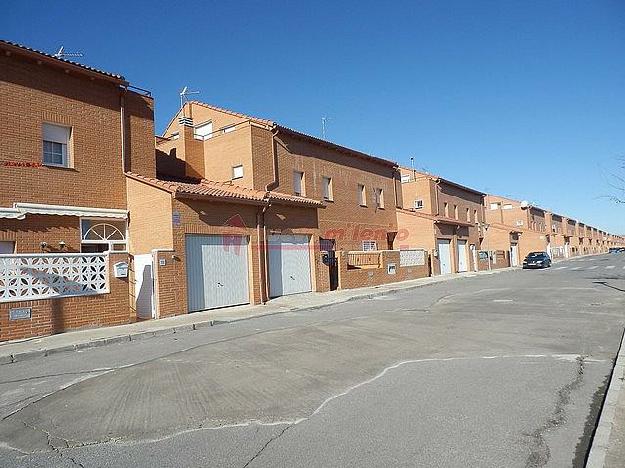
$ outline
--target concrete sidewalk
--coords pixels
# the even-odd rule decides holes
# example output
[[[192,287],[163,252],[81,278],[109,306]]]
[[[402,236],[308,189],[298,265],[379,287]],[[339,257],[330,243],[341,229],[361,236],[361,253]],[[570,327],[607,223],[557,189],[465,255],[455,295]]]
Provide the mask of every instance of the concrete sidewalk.
[[[624,332],[619,350],[599,419],[587,460],[586,468],[622,468],[625,464],[625,332]]]
[[[353,300],[378,296],[464,278],[501,273],[516,268],[503,268],[491,271],[471,272],[443,276],[431,277],[379,286],[319,293],[307,293],[276,298],[263,305],[247,305],[193,313],[162,319],[145,321],[124,325],[74,331],[48,336],[7,342],[0,344],[0,365],[48,356],[56,353],[73,351],[127,341],[139,340],[162,335],[187,332],[204,327],[244,320],[267,315],[294,311],[315,309]]]

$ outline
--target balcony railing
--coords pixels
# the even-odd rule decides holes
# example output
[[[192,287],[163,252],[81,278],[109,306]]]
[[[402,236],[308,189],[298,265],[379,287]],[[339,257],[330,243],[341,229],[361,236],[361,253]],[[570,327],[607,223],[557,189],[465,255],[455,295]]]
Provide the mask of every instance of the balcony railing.
[[[350,268],[381,268],[381,251],[351,251],[347,253],[347,266]]]
[[[102,254],[26,254],[0,255],[0,302],[23,301],[109,293],[108,253]]]

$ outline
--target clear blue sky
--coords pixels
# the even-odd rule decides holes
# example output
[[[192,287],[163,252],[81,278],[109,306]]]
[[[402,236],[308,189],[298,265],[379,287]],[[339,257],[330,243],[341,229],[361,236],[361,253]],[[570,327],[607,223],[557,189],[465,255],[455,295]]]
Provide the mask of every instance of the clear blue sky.
[[[609,231],[625,233],[625,205],[616,205],[601,196],[610,194],[609,174],[617,170],[617,157],[625,153],[625,1],[481,1],[339,2],[240,1],[236,2],[60,1],[46,3],[23,0],[4,5],[0,21],[0,37],[51,52],[60,46],[85,52],[84,63],[123,74],[131,83],[151,90],[156,100],[156,128],[159,133],[179,105],[178,91],[185,85],[201,91],[198,99],[268,119],[319,136],[322,116],[329,116],[327,137],[333,141],[408,165],[410,156],[415,156],[416,166],[481,190],[528,200]]]

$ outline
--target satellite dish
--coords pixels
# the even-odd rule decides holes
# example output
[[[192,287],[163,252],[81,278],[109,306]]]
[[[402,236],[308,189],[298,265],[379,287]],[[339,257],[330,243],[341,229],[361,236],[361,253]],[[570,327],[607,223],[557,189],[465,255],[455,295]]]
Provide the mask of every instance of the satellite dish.
[[[522,202],[521,200],[520,206],[521,208],[525,209],[529,207],[529,202],[527,200],[523,200]]]

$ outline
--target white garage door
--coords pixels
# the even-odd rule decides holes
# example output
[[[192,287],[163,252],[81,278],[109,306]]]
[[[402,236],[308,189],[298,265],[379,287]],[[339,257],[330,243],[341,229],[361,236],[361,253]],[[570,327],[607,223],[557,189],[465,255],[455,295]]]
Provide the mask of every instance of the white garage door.
[[[311,291],[311,289],[309,237],[304,235],[270,235],[268,239],[269,255],[269,269],[270,297],[274,297]]]
[[[186,263],[189,311],[196,311],[249,303],[248,274],[248,238],[243,236],[195,235],[186,235]]]

